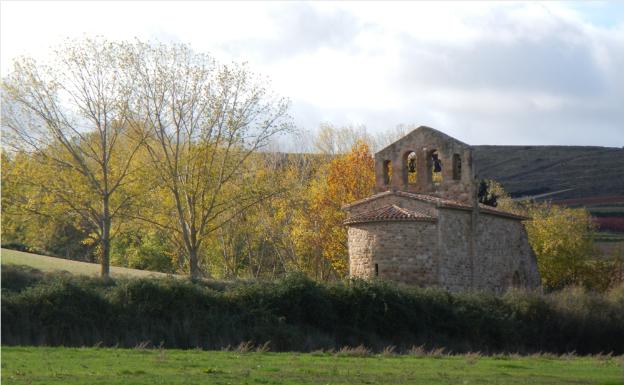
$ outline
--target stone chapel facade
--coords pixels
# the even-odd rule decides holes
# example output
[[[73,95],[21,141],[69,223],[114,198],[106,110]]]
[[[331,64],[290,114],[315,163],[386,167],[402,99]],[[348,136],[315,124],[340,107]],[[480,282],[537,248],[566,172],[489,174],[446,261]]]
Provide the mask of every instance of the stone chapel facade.
[[[422,126],[375,154],[376,194],[345,206],[347,216],[350,277],[379,278],[421,286],[436,286],[452,291],[482,290],[500,293],[511,287],[540,288],[540,279],[535,256],[529,244],[522,221],[527,218],[477,203],[476,183],[472,165],[472,151],[470,146],[431,128]]]

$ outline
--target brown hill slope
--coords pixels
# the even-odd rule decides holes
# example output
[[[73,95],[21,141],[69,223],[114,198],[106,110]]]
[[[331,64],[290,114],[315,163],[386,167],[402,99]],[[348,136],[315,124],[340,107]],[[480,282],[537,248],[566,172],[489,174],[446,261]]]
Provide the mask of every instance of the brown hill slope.
[[[551,196],[553,200],[600,196],[624,195],[624,148],[577,146],[474,146],[474,163],[478,178],[498,180],[513,197],[550,193],[562,190],[571,189]]]

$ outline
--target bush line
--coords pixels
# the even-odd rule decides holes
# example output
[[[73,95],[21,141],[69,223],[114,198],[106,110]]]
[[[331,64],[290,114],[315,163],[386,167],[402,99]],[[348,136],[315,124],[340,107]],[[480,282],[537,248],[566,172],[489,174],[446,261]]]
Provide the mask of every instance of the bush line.
[[[176,279],[121,279],[106,281],[97,278],[77,277],[61,273],[45,274],[33,269],[2,265],[2,340],[5,345],[90,346],[98,344],[104,346],[134,347],[147,343],[168,348],[238,349],[243,350],[261,346],[272,351],[335,351],[347,354],[363,354],[364,350],[388,354],[409,352],[417,347],[426,347],[429,351],[443,348],[457,353],[478,351],[484,354],[549,352],[555,354],[573,352],[577,354],[624,353],[624,286],[599,294],[572,288],[549,294],[513,291],[499,297],[482,293],[451,294],[437,289],[423,289],[382,282],[355,281],[319,284],[298,273],[273,282],[236,282],[232,283],[198,282]],[[344,347],[357,347],[350,351]]]

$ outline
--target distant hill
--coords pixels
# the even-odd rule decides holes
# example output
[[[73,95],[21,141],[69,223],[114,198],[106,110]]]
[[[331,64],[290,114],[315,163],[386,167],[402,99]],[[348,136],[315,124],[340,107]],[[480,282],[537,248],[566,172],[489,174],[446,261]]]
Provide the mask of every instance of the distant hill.
[[[624,196],[624,148],[588,146],[517,146],[495,145],[473,145],[473,162],[476,174],[479,179],[493,179],[501,183],[514,198],[526,196],[545,195],[550,199],[557,200],[602,197]],[[298,160],[303,165],[312,160],[326,160],[332,156],[317,154],[285,153],[268,153],[275,161]]]
[[[495,179],[514,197],[547,194],[562,191],[548,196],[554,200],[609,196],[624,196],[624,148],[579,146],[474,146],[473,160],[477,176],[481,179]]]

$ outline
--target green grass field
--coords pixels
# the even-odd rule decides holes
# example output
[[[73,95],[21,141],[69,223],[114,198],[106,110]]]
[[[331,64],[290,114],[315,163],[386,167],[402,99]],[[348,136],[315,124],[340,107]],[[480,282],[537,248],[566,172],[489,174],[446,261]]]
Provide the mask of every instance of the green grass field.
[[[409,355],[356,357],[347,355],[324,353],[247,353],[192,350],[68,348],[2,347],[2,384],[243,384],[549,384],[594,384],[609,385],[624,384],[624,357],[562,357],[540,356],[517,357],[505,356],[482,357],[477,355],[422,357]]]
[[[100,273],[100,264],[82,262],[34,254],[2,248],[0,256],[2,264],[26,265],[45,272],[58,271],[66,271],[76,275],[83,275],[98,276]],[[110,266],[110,272],[112,277],[128,276],[131,277],[163,277],[168,275],[166,274],[157,272]]]

